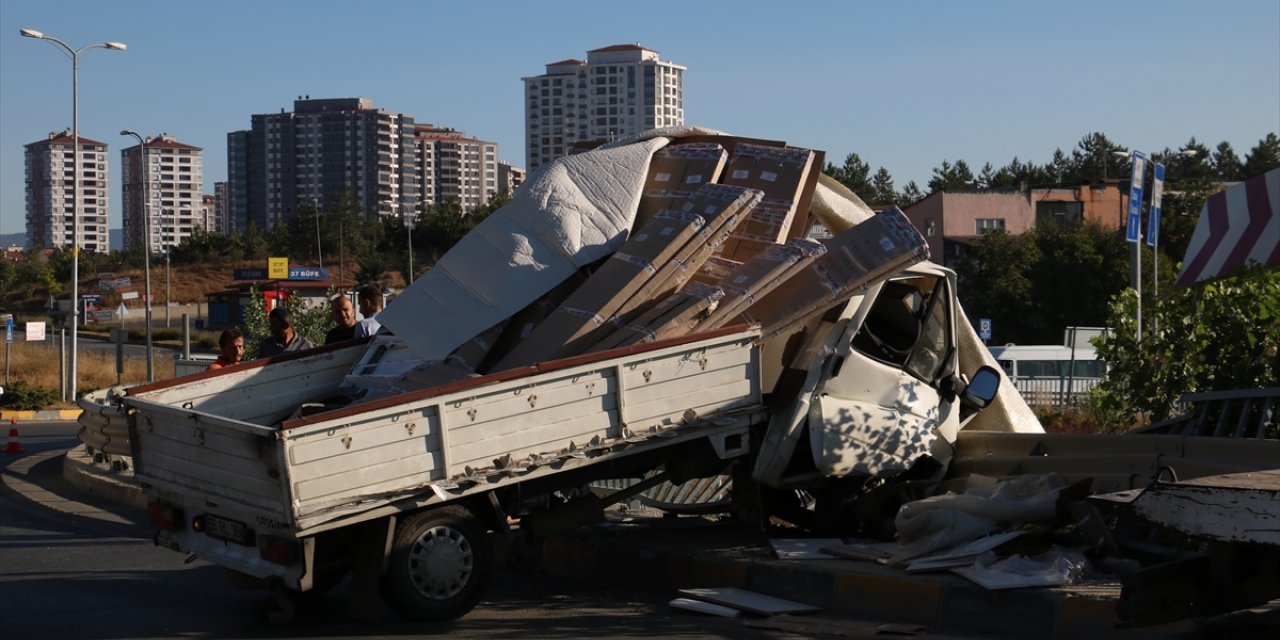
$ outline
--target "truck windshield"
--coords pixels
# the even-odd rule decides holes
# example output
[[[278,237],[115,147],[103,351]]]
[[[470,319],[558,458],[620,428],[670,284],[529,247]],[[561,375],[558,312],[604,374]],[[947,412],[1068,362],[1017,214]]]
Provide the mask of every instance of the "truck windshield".
[[[945,279],[926,276],[894,279],[885,284],[852,342],[854,348],[870,357],[903,369],[912,375],[931,384],[941,375],[941,368],[945,362],[951,321],[945,293],[946,285]]]

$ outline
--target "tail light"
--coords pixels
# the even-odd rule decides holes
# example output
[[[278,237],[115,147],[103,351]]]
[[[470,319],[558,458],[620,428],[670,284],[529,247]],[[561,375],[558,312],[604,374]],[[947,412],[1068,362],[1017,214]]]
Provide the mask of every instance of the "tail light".
[[[297,564],[299,556],[297,541],[278,537],[270,535],[260,534],[257,539],[261,558],[271,563],[286,566],[292,566]]]
[[[162,530],[171,531],[177,531],[182,529],[184,520],[182,508],[180,508],[157,502],[149,502],[147,506],[149,517],[153,525]]]

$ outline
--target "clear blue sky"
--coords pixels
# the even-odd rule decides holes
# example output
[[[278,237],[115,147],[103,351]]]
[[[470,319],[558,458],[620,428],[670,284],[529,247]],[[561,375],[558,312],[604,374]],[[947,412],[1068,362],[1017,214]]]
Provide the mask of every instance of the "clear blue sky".
[[[1275,0],[1204,0],[1035,2],[1019,1],[684,1],[612,2],[587,1],[495,2],[228,0],[193,2],[167,0],[0,0],[0,233],[24,232],[23,146],[71,124],[71,64],[58,47],[18,35],[19,28],[33,28],[77,46],[111,40],[127,42],[128,51],[90,51],[80,58],[80,134],[110,144],[111,228],[120,227],[119,150],[134,143],[117,132],[166,133],[204,149],[206,192],[225,177],[225,134],[250,127],[250,115],[291,109],[294,97],[367,97],[380,107],[499,143],[502,161],[524,165],[522,77],[541,74],[547,62],[585,57],[587,50],[620,43],[639,43],[686,67],[686,123],[825,150],[836,163],[854,151],[874,168],[887,167],[899,189],[914,179],[922,188],[943,160],[1002,166],[1014,158],[1045,164],[1058,147],[1069,152],[1084,135],[1099,130],[1121,146],[1143,150],[1175,149],[1193,137],[1210,147],[1227,140],[1242,158],[1267,133],[1280,131],[1280,3]]]

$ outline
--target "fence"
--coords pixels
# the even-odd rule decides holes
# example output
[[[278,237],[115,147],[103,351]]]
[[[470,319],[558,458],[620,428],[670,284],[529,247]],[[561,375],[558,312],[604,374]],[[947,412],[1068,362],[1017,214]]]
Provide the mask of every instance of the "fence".
[[[1101,378],[1075,378],[1021,377],[1012,380],[1014,385],[1028,405],[1033,407],[1056,408],[1080,405],[1092,389],[1101,382]]]

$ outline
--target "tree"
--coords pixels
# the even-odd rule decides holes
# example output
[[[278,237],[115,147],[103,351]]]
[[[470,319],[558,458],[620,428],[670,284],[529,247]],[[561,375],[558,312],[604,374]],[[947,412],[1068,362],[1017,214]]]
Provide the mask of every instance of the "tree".
[[[872,202],[878,204],[899,204],[892,177],[886,168],[882,167],[876,173],[872,180]]]
[[[1108,303],[1112,296],[1127,285],[1129,257],[1127,246],[1116,232],[1094,223],[1063,225],[1048,223],[1020,236],[1012,236],[1003,230],[987,232],[960,257],[956,266],[966,310],[971,316],[992,318],[1001,342],[1028,343],[1059,343],[1066,326],[1102,326],[1108,316]]]
[[[1275,133],[1269,133],[1246,155],[1242,179],[1250,178],[1280,166],[1280,140]]]
[[[912,204],[924,198],[925,195],[915,181],[911,180],[904,188],[898,197],[897,202],[904,206]]]
[[[1097,411],[1121,427],[1133,426],[1135,410],[1157,421],[1170,417],[1176,400],[1184,393],[1274,386],[1280,371],[1277,355],[1280,341],[1280,271],[1254,266],[1230,277],[1166,292],[1153,304],[1144,304],[1143,335],[1140,342],[1136,333],[1136,294],[1127,288],[1112,300],[1109,325],[1114,330],[1108,338],[1096,342],[1099,357],[1107,363],[1108,372],[1091,399]]]
[[[328,305],[311,306],[304,297],[293,290],[283,304],[294,318],[293,330],[316,345],[322,345],[327,331],[333,325]],[[250,301],[244,312],[245,361],[256,358],[261,344],[270,334],[268,315],[265,309],[265,296],[253,285],[250,289]],[[336,295],[336,290],[331,286],[326,295],[326,300]]]
[[[1094,132],[1085,135],[1078,143],[1072,154],[1072,174],[1070,178],[1072,182],[1081,183],[1100,183],[1107,179],[1125,177],[1125,175],[1112,170],[1111,164],[1115,153],[1121,149],[1100,132]]]
[[[1212,164],[1219,180],[1224,181],[1235,181],[1243,179],[1243,164],[1232,147],[1228,142],[1224,141],[1217,146],[1212,158]]]
[[[870,166],[855,153],[851,153],[846,156],[844,165],[837,167],[829,162],[823,171],[843,184],[865,201],[872,200],[875,190],[870,178]]]
[[[956,266],[959,288],[958,295],[975,327],[979,317],[991,318],[996,331],[997,343],[1024,342],[1031,336],[1022,330],[1024,318],[1034,311],[1035,305],[1031,295],[1033,283],[1032,278],[1034,267],[1039,258],[1037,246],[1002,230],[994,230],[986,233],[960,256]]]
[[[970,168],[964,160],[958,160],[954,166],[948,161],[944,160],[941,166],[933,169],[933,176],[929,182],[928,187],[931,193],[943,191],[966,191],[974,189],[978,186]]]

